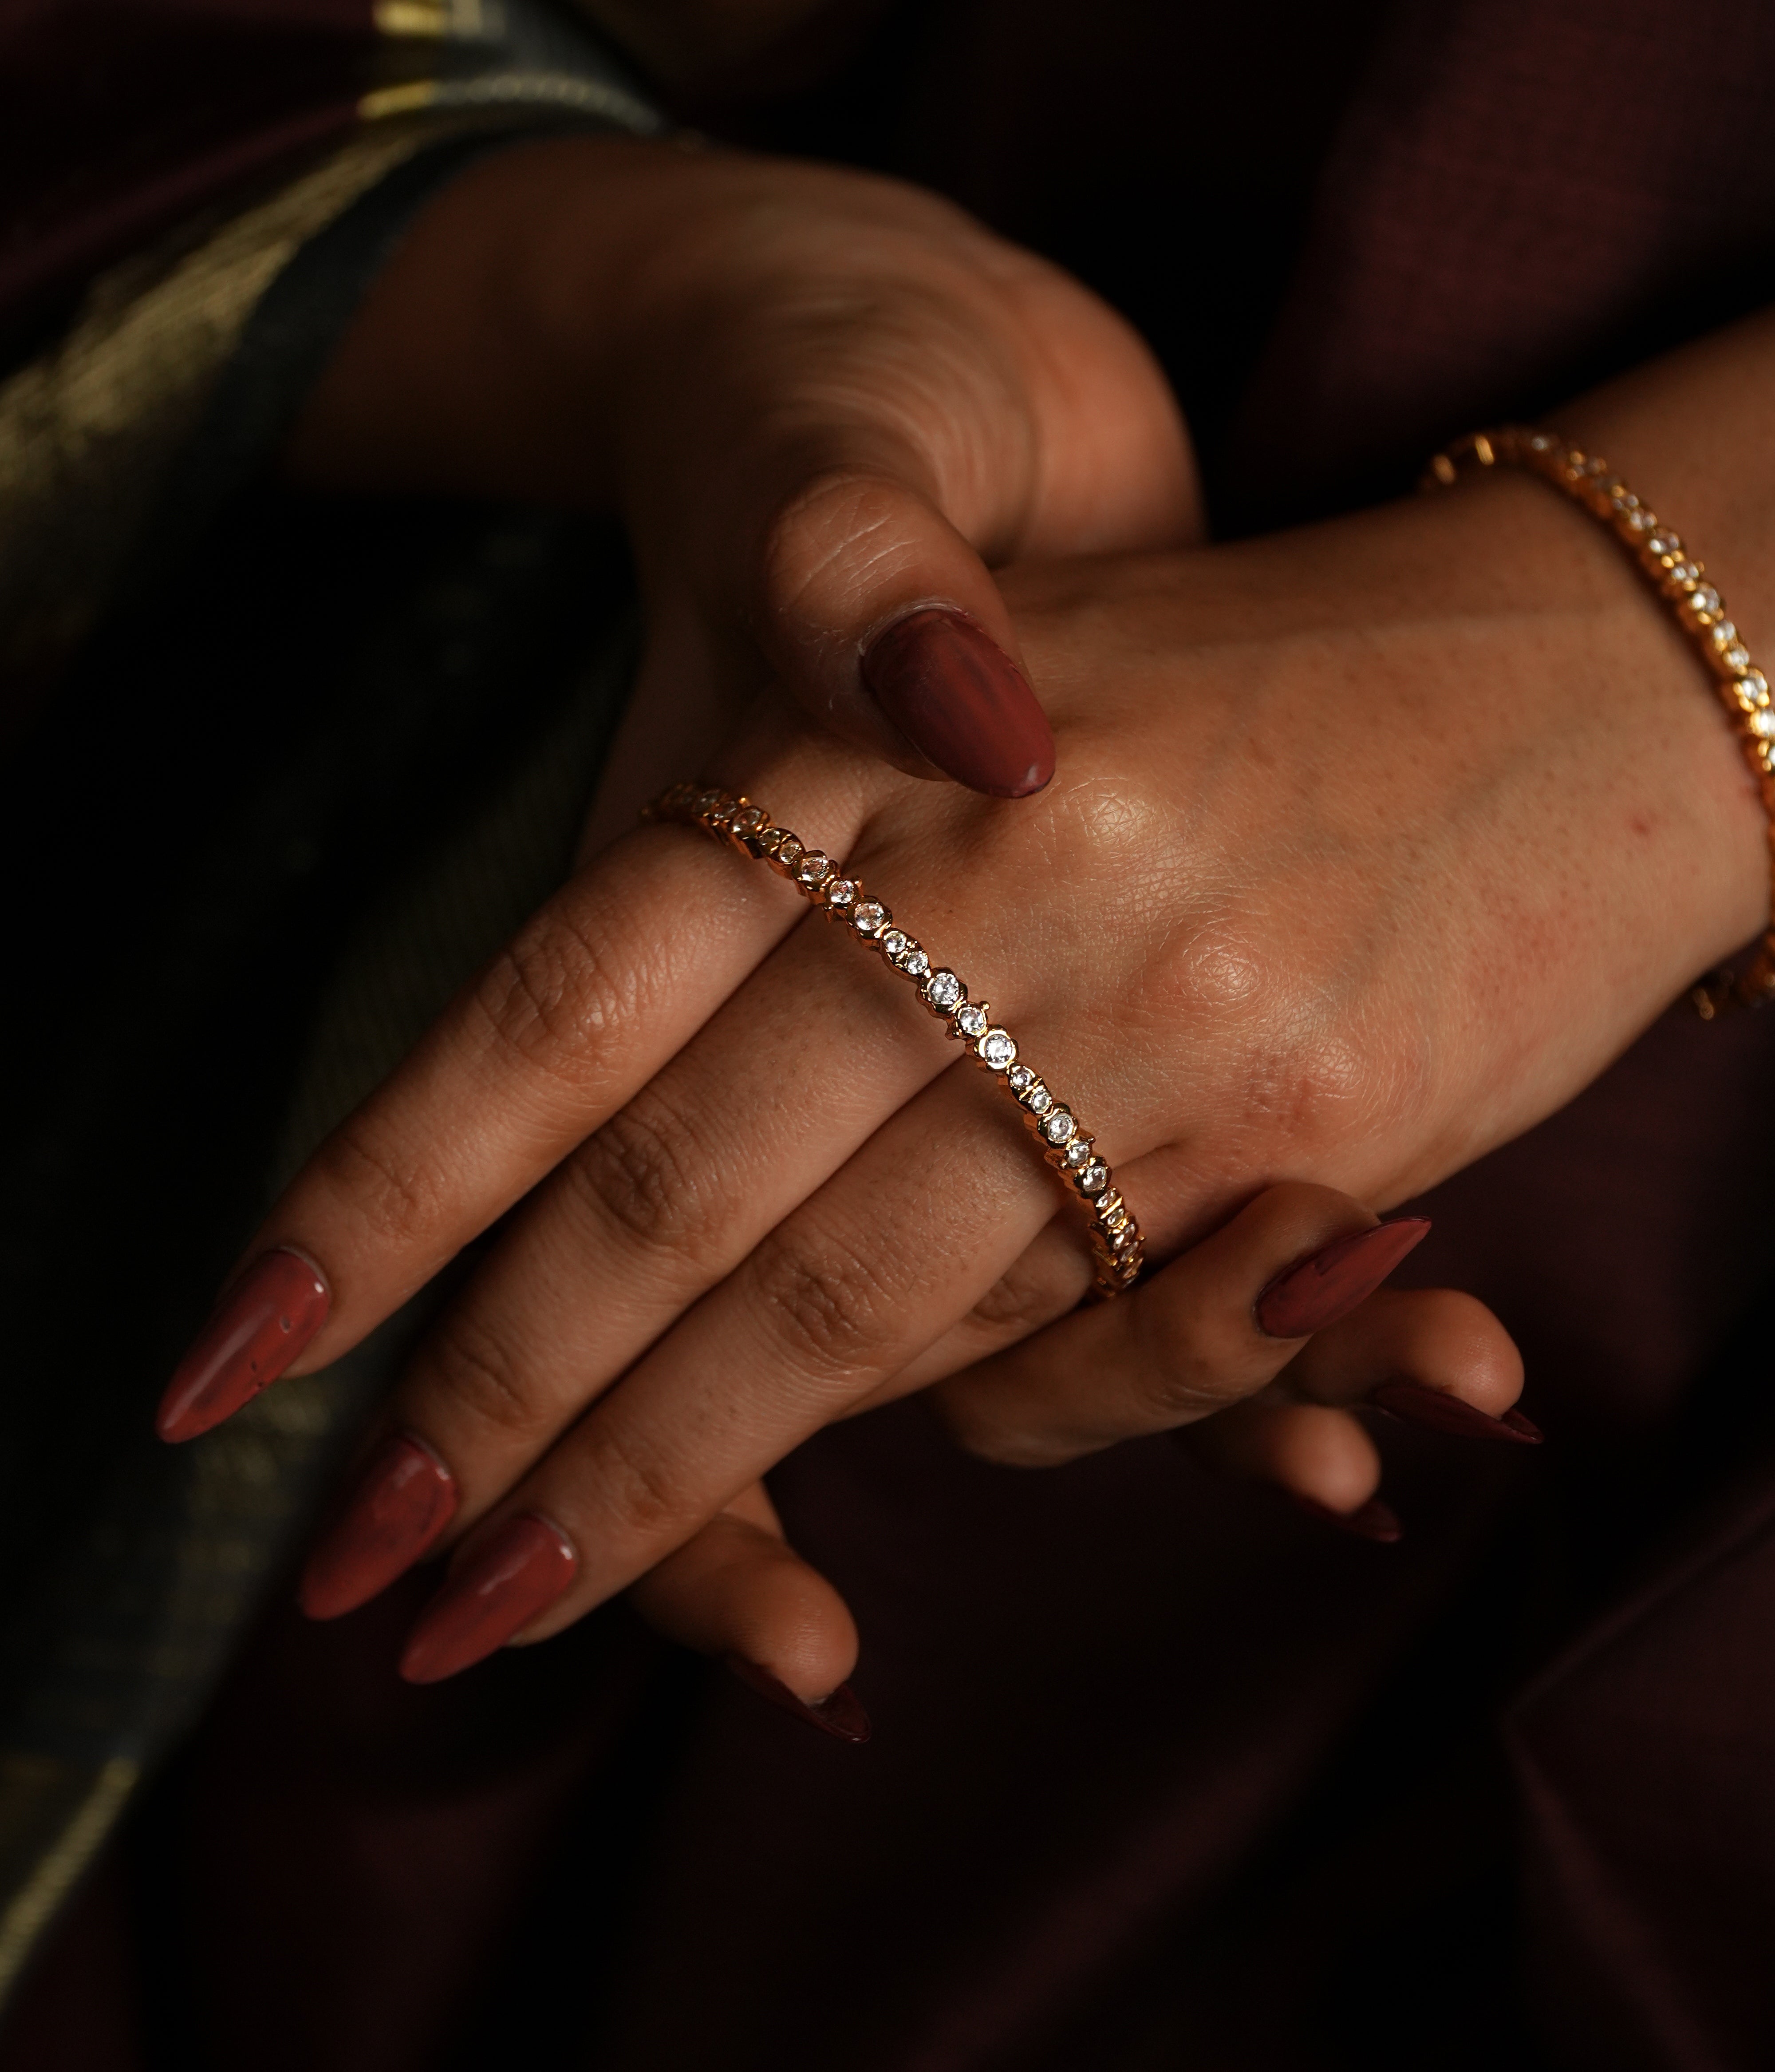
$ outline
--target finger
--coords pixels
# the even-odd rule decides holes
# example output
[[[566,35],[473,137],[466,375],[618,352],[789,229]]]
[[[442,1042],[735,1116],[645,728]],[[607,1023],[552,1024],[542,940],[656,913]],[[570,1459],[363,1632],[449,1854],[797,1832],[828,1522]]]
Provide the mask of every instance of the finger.
[[[1372,1439],[1355,1416],[1338,1408],[1290,1400],[1271,1389],[1177,1434],[1190,1453],[1223,1475],[1269,1484],[1300,1501],[1342,1518],[1359,1512],[1373,1499],[1380,1484],[1383,1463]]]
[[[1025,1466],[1061,1462],[1143,1433],[1173,1429],[1213,1414],[1267,1385],[1299,1350],[1299,1341],[1358,1305],[1425,1233],[1422,1219],[1383,1224],[1346,1194],[1307,1182],[1282,1182],[1259,1194],[1226,1225],[1120,1301],[1078,1314],[942,1384],[933,1400],[963,1444],[990,1458]]]
[[[421,1681],[452,1673],[521,1632],[533,1638],[557,1630],[661,1560],[750,1481],[901,1367],[979,1297],[1049,1216],[1050,1175],[1029,1157],[1027,1137],[1015,1116],[980,1099],[972,1071],[949,1072],[876,1133],[841,1171],[779,1227],[566,1433],[459,1546],[444,1589],[416,1627],[402,1672]]]
[[[160,1408],[162,1436],[183,1440],[209,1428],[284,1371],[304,1371],[337,1358],[406,1300],[659,1071],[805,913],[803,902],[768,870],[740,870],[713,845],[664,826],[639,829],[618,844],[549,901],[444,1015],[394,1075],[328,1138],[275,1206],[209,1325],[175,1376]],[[848,839],[862,817],[861,771],[831,745],[805,742],[772,773],[787,802],[819,800],[822,824]]]
[[[1500,1320],[1474,1297],[1456,1289],[1393,1290],[1383,1288],[1329,1329],[1318,1333],[1288,1365],[1281,1379],[1292,1391],[1317,1403],[1343,1404],[1365,1399],[1397,1414],[1447,1430],[1517,1441],[1535,1431],[1514,1409],[1525,1381],[1522,1355]]]
[[[869,1723],[847,1682],[855,1666],[858,1646],[854,1621],[836,1589],[790,1548],[762,1483],[754,1483],[734,1498],[688,1541],[636,1582],[627,1594],[643,1618],[666,1637],[702,1654],[725,1659],[759,1694],[841,1739],[867,1740]]]

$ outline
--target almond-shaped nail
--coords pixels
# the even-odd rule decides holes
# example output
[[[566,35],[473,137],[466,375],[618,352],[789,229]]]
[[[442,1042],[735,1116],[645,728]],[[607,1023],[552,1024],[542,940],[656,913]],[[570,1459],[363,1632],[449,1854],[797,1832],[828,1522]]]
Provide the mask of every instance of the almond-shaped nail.
[[[1385,1383],[1370,1392],[1368,1402],[1403,1420],[1443,1433],[1521,1445],[1538,1445],[1543,1442],[1543,1433],[1534,1423],[1514,1408],[1496,1418],[1448,1392],[1403,1379]]]
[[[298,1589],[298,1601],[307,1617],[322,1620],[339,1617],[370,1600],[423,1556],[443,1531],[457,1509],[458,1494],[453,1476],[429,1448],[409,1435],[400,1434],[380,1449],[340,1514],[309,1558]]]
[[[1379,1498],[1372,1498],[1353,1512],[1343,1513],[1300,1494],[1289,1491],[1292,1503],[1305,1514],[1352,1535],[1377,1544],[1393,1544],[1403,1537],[1403,1527],[1395,1512]]]
[[[577,1568],[577,1553],[563,1533],[550,1523],[532,1514],[512,1518],[468,1554],[419,1617],[399,1663],[401,1675],[409,1682],[427,1684],[450,1676],[495,1653],[569,1589]]]
[[[828,1696],[815,1704],[804,1701],[768,1670],[736,1654],[725,1655],[725,1663],[733,1674],[767,1702],[828,1735],[853,1745],[866,1744],[871,1737],[871,1724],[864,1707],[848,1684],[841,1684]]]
[[[286,1371],[324,1325],[330,1309],[330,1291],[311,1262],[294,1251],[278,1248],[258,1259],[225,1292],[208,1323],[178,1367],[160,1402],[155,1425],[161,1438],[175,1443],[191,1439],[220,1423]]]
[[[1257,1299],[1255,1314],[1259,1327],[1269,1335],[1283,1338],[1304,1337],[1325,1328],[1352,1310],[1382,1284],[1432,1227],[1427,1218],[1403,1218],[1337,1240],[1292,1265],[1270,1283]]]
[[[1019,799],[1039,791],[1050,781],[1055,767],[1054,742],[1046,715],[1023,674],[983,629],[955,609],[927,606],[894,623],[875,636],[861,657],[861,681],[895,726],[931,763],[964,786],[992,796]]]

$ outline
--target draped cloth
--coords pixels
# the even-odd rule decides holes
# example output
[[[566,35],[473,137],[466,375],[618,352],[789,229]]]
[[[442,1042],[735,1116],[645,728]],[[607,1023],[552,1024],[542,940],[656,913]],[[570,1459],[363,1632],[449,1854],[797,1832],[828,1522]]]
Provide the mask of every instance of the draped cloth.
[[[1762,1326],[1775,1231],[1775,1016],[1706,1026],[1670,1015],[1564,1112],[1434,1191],[1435,1230],[1402,1278],[1470,1287],[1523,1345],[1545,1457],[1487,1453],[1391,1428],[1380,1434],[1408,1539],[1395,1550],[1334,1540],[1259,1493],[1216,1484],[1161,1440],[1037,1477],[961,1459],[911,1404],[822,1434],[772,1478],[791,1533],[857,1608],[874,1742],[828,1745],[645,1638],[620,1607],[431,1692],[400,1690],[388,1665],[422,1577],[332,1628],[305,1628],[270,1585],[351,1423],[399,1353],[269,1396],[203,1447],[273,1449],[269,1422],[338,1392],[301,1473],[232,1473],[247,1557],[195,1672],[138,1759],[158,1772],[18,2000],[7,2072],[64,2061],[80,1980],[109,1980],[109,2029],[86,2007],[92,2072],[146,2048],[180,2064],[385,2071],[551,2056],[616,2072],[844,2064],[858,2072],[1526,2065],[1722,2072],[1775,2057],[1763,1927],[1775,1899],[1775,1683],[1763,1637],[1775,1578],[1775,1463]],[[1270,0],[1230,12],[1105,0],[1087,24],[1058,0],[959,0],[890,17],[851,76],[797,105],[747,113],[748,134],[857,137],[1091,278],[1144,323],[1202,431],[1218,522],[1251,528],[1403,488],[1426,448],[1475,421],[1520,413],[1761,303],[1775,228],[1775,177],[1756,146],[1775,92],[1775,23],[1748,0],[1704,0],[1680,20],[1637,0],[1472,0],[1327,11]],[[140,1413],[266,1189],[557,868],[622,686],[619,587],[586,598],[587,537],[533,514],[346,511],[237,484],[193,520],[171,581],[101,621],[19,759],[16,821],[63,875],[52,922],[96,882],[58,825],[101,737],[117,768],[88,822],[173,853],[141,886],[131,972],[186,974],[143,997],[138,1026],[163,1034],[91,1120],[35,1056],[48,1119],[9,1169],[27,1355],[115,1421]],[[92,1435],[36,1429],[32,1472],[92,1533],[84,1567],[43,1554],[45,1498],[10,1570],[76,1578],[18,1662],[102,1660],[80,1617],[111,1583],[109,1645],[147,1630],[114,1585],[145,1541],[102,1531],[141,1498],[150,1453],[119,1441],[95,1478]],[[142,1133],[154,1174],[195,1158],[204,1184],[171,1189],[129,1311],[72,1334],[81,1241],[139,1244],[142,1180],[84,1198],[62,1174],[114,1170],[125,1133]],[[223,724],[155,812],[129,817],[134,673],[154,657],[154,697],[216,731],[243,655],[265,676],[255,718]],[[241,1020],[297,898],[314,974],[300,1005]],[[103,1737],[84,1745],[87,1859],[129,1790]],[[194,896],[228,860],[257,889],[221,911]],[[312,739],[281,717],[329,675],[337,683]],[[331,601],[306,645],[270,652],[317,598]],[[405,758],[440,711],[450,719],[417,776]],[[163,1079],[171,1028],[203,1067]]]

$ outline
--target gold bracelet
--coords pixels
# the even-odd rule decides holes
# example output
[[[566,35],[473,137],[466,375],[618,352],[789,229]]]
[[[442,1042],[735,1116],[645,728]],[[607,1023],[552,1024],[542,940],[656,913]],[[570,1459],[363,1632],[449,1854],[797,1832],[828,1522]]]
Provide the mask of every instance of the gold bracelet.
[[[915,985],[922,1004],[1017,1101],[1028,1127],[1069,1196],[1088,1216],[1096,1297],[1111,1298],[1132,1286],[1141,1268],[1144,1246],[1136,1221],[1116,1186],[1111,1170],[1073,1112],[1018,1055],[1018,1046],[1006,1030],[994,1024],[988,1005],[969,999],[966,985],[953,970],[939,966],[915,939],[894,923],[890,909],[822,851],[808,846],[747,798],[700,783],[684,783],[671,787],[643,812],[643,819],[692,825],[770,865],[809,901]]]
[[[1748,968],[1740,976],[1724,970],[1695,985],[1689,997],[1703,1018],[1711,1020],[1728,1004],[1756,1005],[1775,994],[1775,708],[1766,676],[1754,665],[1720,594],[1674,531],[1661,523],[1602,459],[1548,432],[1516,425],[1471,434],[1432,458],[1423,482],[1424,488],[1452,486],[1462,461],[1520,467],[1539,476],[1608,526],[1672,611],[1706,662],[1755,777],[1769,821],[1771,864],[1771,919]]]

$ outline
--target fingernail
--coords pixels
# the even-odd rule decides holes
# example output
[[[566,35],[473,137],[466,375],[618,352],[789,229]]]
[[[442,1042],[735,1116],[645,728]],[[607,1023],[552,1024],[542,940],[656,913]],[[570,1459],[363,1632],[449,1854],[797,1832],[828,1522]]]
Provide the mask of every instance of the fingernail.
[[[1288,1492],[1296,1507],[1309,1515],[1356,1536],[1379,1544],[1392,1544],[1402,1539],[1403,1529],[1395,1512],[1379,1498],[1372,1498],[1353,1512],[1342,1513],[1296,1493]]]
[[[259,1259],[226,1291],[212,1318],[175,1371],[159,1405],[155,1427],[162,1440],[176,1442],[190,1440],[221,1422],[286,1371],[325,1323],[330,1309],[330,1291],[311,1263],[294,1251],[279,1248]]]
[[[871,1725],[865,1708],[848,1684],[840,1684],[828,1697],[814,1704],[805,1702],[769,1671],[737,1654],[728,1654],[723,1659],[733,1675],[768,1702],[832,1737],[857,1745],[870,1741]]]
[[[577,1554],[564,1534],[551,1523],[532,1514],[513,1518],[465,1560],[423,1612],[411,1633],[400,1663],[400,1674],[408,1682],[425,1684],[443,1679],[495,1653],[568,1589],[577,1568]]]
[[[1381,1285],[1428,1231],[1431,1222],[1426,1218],[1403,1218],[1335,1241],[1284,1271],[1259,1296],[1255,1311],[1257,1325],[1268,1334],[1280,1338],[1303,1337],[1324,1328],[1350,1312]]]
[[[1533,1422],[1514,1408],[1495,1418],[1448,1392],[1401,1379],[1383,1383],[1370,1392],[1367,1402],[1405,1420],[1446,1433],[1489,1439],[1515,1445],[1539,1445],[1545,1435]]]
[[[339,1617],[370,1600],[413,1564],[442,1532],[458,1507],[458,1490],[452,1475],[428,1447],[404,1433],[384,1445],[361,1479],[344,1510],[308,1559],[298,1589],[298,1602],[308,1618],[322,1620]]]
[[[1046,715],[1021,672],[981,628],[954,608],[925,608],[893,623],[874,638],[861,658],[861,680],[890,717],[917,749],[939,769],[969,788],[996,796],[1020,798],[1039,791],[1051,779],[1055,767],[1054,742]]]

